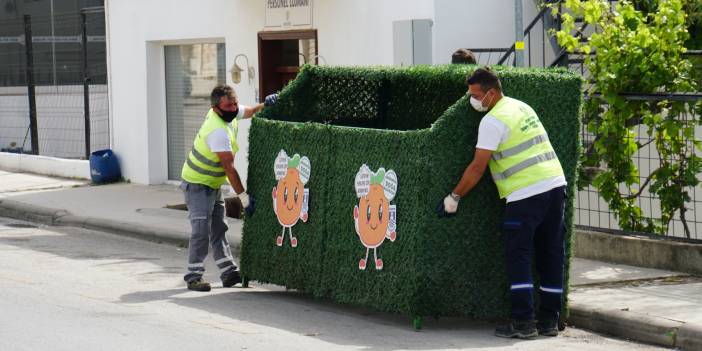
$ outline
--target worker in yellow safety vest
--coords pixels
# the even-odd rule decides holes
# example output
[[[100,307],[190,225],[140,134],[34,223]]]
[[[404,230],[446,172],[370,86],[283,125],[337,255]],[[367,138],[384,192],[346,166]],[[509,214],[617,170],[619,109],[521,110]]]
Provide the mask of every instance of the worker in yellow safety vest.
[[[524,102],[503,95],[501,83],[497,75],[487,67],[477,69],[467,79],[468,93],[472,107],[480,112],[487,112],[479,124],[478,138],[474,158],[465,170],[458,184],[437,206],[437,212],[441,217],[455,215],[460,201],[478,182],[488,166],[500,197],[507,200],[502,223],[511,301],[511,323],[496,328],[496,336],[514,338],[531,338],[537,335],[557,336],[558,332],[558,320],[562,305],[564,262],[564,210],[566,194],[566,182],[562,168],[546,132],[534,110]],[[539,310],[535,320],[533,303],[532,254],[539,277]]]
[[[249,216],[253,215],[255,208],[255,199],[245,191],[238,173],[234,166],[235,156],[239,148],[236,140],[238,120],[251,117],[265,106],[274,104],[278,96],[274,94],[267,96],[264,104],[258,104],[252,107],[239,104],[234,90],[226,85],[218,85],[211,91],[211,108],[198,132],[190,151],[183,166],[181,176],[182,180],[181,187],[184,193],[192,230],[189,242],[187,271],[184,277],[188,289],[198,291],[210,291],[211,285],[203,279],[204,270],[204,261],[208,253],[208,248],[211,243],[215,263],[219,269],[223,287],[231,287],[240,282],[241,278],[237,266],[234,261],[226,235],[228,228],[224,220],[224,202],[220,187],[229,180],[232,188],[230,194],[238,197]]]

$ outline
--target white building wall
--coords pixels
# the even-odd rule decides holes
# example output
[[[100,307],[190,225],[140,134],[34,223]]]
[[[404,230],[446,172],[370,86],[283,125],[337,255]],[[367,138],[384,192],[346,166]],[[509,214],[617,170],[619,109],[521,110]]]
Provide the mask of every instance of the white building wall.
[[[163,183],[167,178],[166,127],[164,63],[163,45],[209,42],[224,42],[226,46],[226,68],[231,67],[235,55],[241,53],[247,54],[252,64],[257,63],[257,40],[256,33],[263,23],[263,4],[252,6],[253,1],[203,0],[195,2],[182,0],[160,0],[126,1],[106,0],[106,11],[108,18],[108,68],[110,72],[111,108],[113,119],[113,148],[120,158],[124,176],[135,183]],[[254,102],[254,87],[245,83],[234,86],[242,102]]]
[[[434,51],[434,64],[443,64],[450,63],[452,53],[459,48],[508,48],[515,42],[515,0],[435,0]],[[526,27],[538,13],[537,5],[541,0],[523,0],[523,26]],[[538,56],[541,63],[541,32],[537,31],[533,45],[539,45],[538,50],[534,49],[533,54]],[[489,57],[487,54],[481,54],[479,63],[486,64]],[[489,63],[495,64],[497,55],[493,54]],[[537,28],[541,28],[540,23]]]
[[[181,0],[158,0],[128,1],[106,0],[109,81],[110,85],[113,148],[120,158],[123,175],[132,182],[151,184],[167,181],[167,165],[164,60],[163,45],[205,42],[224,42],[226,47],[226,68],[230,69],[237,54],[246,54],[259,75],[257,33],[264,29],[264,2],[247,0],[203,0],[196,2]],[[318,30],[319,53],[329,65],[392,65],[392,21],[415,18],[433,18],[433,0],[358,0],[354,1],[336,0],[316,0],[313,5],[313,28]],[[240,124],[240,151],[237,155],[236,166],[245,181],[246,177],[246,154],[249,122]],[[234,87],[242,103],[254,104],[258,85],[258,78],[250,86],[245,78]],[[227,83],[232,84],[228,73]]]
[[[352,1],[342,0],[316,0],[314,4],[314,26],[318,29],[319,51],[329,65],[393,65],[393,21],[412,19],[434,19],[434,0],[356,0]]]
[[[110,83],[113,148],[120,158],[124,176],[136,183],[159,184],[167,180],[167,164],[164,59],[163,45],[211,42],[226,43],[226,70],[232,67],[236,54],[246,54],[259,76],[257,32],[264,30],[265,1],[241,0],[203,0],[196,2],[184,0],[158,0],[128,1],[106,0],[109,83]],[[389,65],[393,63],[392,23],[397,20],[418,19],[433,19],[433,63],[438,64],[449,63],[452,52],[459,47],[509,47],[514,41],[514,0],[315,0],[313,4],[313,28],[318,30],[318,45],[321,63],[332,65]],[[240,127],[240,152],[237,156],[236,167],[246,180],[248,127],[251,123],[245,122]],[[243,104],[253,104],[257,95],[258,76],[251,85],[243,76],[242,83],[233,85]],[[536,0],[524,0],[524,25],[529,23],[537,11]],[[232,84],[227,72],[227,83]]]

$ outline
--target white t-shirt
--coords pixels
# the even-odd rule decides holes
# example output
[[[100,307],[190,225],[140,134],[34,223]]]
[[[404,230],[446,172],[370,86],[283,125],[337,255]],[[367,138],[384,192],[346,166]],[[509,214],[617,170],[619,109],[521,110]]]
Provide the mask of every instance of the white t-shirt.
[[[478,141],[475,148],[493,151],[497,150],[499,145],[507,140],[509,136],[509,128],[501,121],[490,115],[485,115],[481,121],[479,127]],[[557,187],[563,186],[567,184],[564,176],[556,176],[538,182],[521,189],[515,191],[508,195],[506,199],[508,203],[520,200],[549,191]]]
[[[206,138],[206,142],[212,152],[224,152],[232,150],[231,143],[227,130],[223,128],[219,128],[212,131]],[[239,104],[238,107],[238,113],[236,117],[238,119],[243,118],[246,106]]]

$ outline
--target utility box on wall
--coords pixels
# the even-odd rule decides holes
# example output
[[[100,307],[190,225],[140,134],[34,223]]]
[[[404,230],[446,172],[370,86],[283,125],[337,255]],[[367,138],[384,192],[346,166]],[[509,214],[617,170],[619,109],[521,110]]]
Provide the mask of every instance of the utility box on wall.
[[[393,21],[393,49],[394,65],[399,66],[405,66],[423,64],[431,65],[433,48],[432,45],[432,31],[433,21],[430,19],[412,19],[412,20]]]

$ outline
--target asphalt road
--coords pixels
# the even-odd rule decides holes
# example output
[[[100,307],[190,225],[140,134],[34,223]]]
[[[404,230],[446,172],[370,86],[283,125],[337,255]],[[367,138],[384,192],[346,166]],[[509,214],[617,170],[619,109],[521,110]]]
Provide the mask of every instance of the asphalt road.
[[[186,249],[86,230],[64,227],[33,227],[17,221],[0,218],[0,350],[190,350],[459,350],[478,349],[505,350],[652,350],[660,348],[623,341],[572,328],[556,338],[541,337],[528,341],[499,339],[492,335],[494,326],[489,323],[455,319],[426,320],[422,332],[414,332],[407,317],[380,313],[319,300],[279,287],[253,283],[251,288],[222,288],[210,257],[206,278],[213,283],[213,291],[204,293],[186,291],[182,278],[186,257]]]

